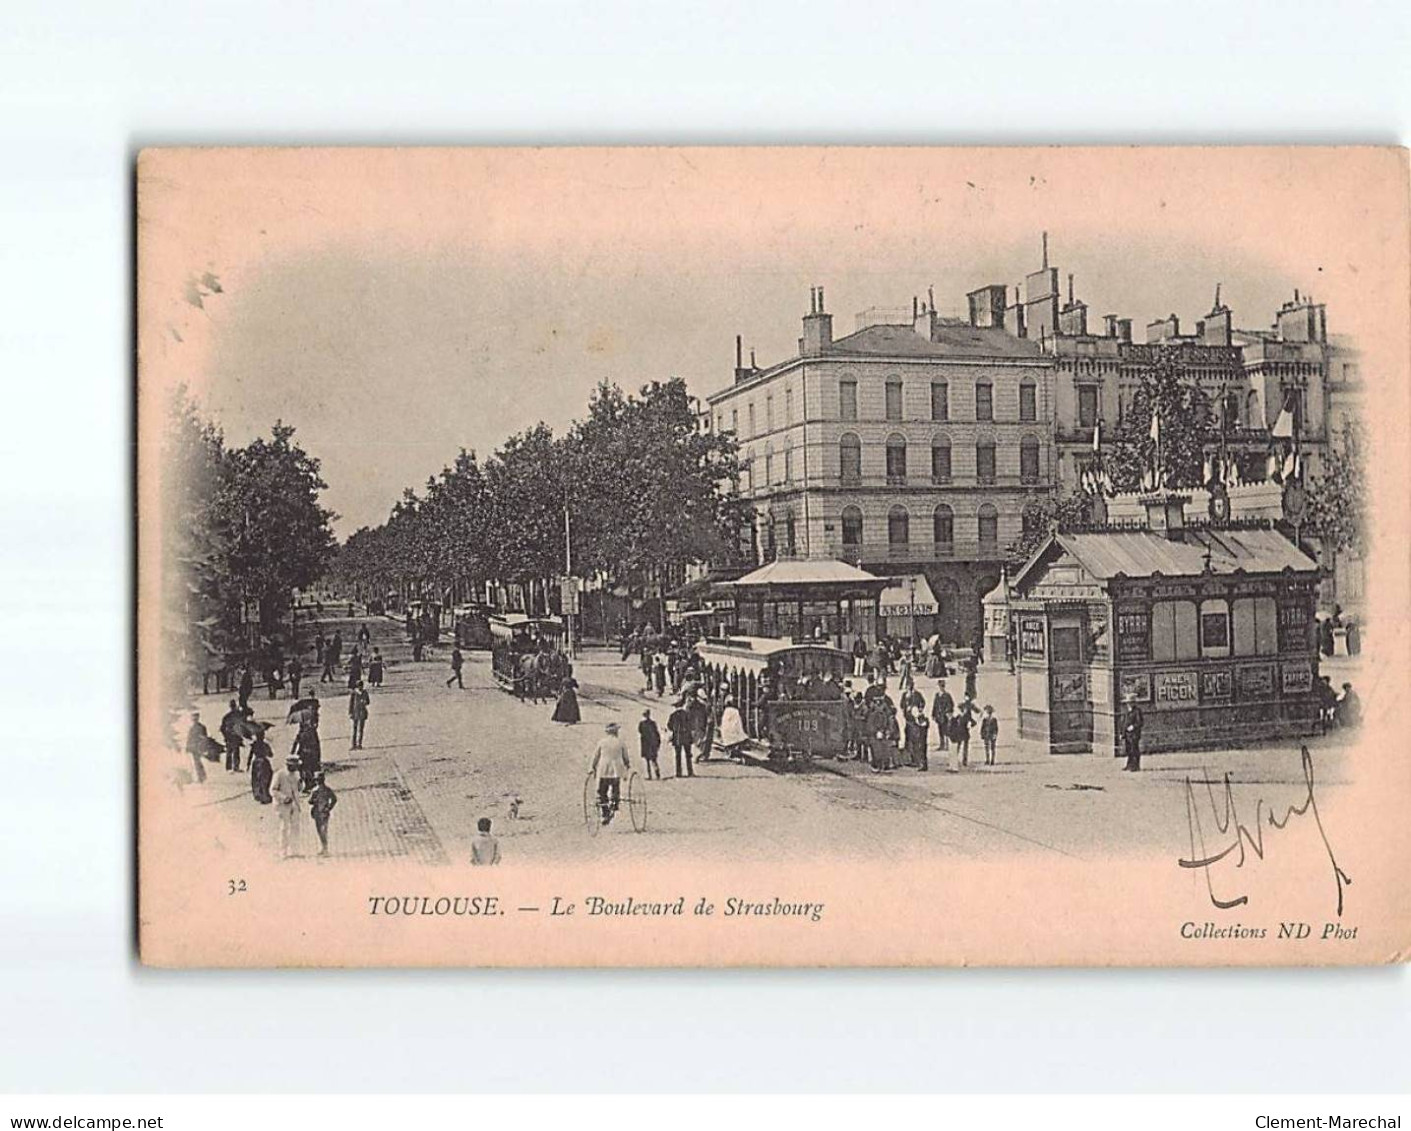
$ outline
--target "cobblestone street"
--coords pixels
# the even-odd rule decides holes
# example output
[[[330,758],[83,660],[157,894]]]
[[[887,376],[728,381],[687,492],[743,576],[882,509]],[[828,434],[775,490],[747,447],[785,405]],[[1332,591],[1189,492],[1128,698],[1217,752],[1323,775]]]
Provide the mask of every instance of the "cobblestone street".
[[[324,766],[340,800],[331,825],[331,860],[377,858],[431,864],[467,861],[478,817],[492,818],[506,864],[538,860],[815,857],[821,852],[908,855],[920,852],[975,856],[1023,853],[1084,858],[1122,851],[1181,851],[1187,840],[1185,780],[1217,784],[1228,771],[1240,799],[1263,798],[1268,805],[1296,803],[1304,788],[1297,745],[1149,756],[1140,775],[1120,773],[1120,760],[1099,755],[1051,756],[1015,739],[1015,706],[1009,674],[981,668],[978,700],[995,706],[1001,728],[998,766],[981,767],[978,740],[969,770],[950,774],[933,746],[929,772],[905,768],[877,776],[859,764],[819,760],[806,772],[776,773],[760,765],[711,760],[691,779],[675,780],[668,743],[662,754],[663,781],[642,782],[649,802],[646,833],[634,835],[626,813],[601,835],[594,835],[582,811],[586,765],[605,722],[618,720],[636,758],[635,723],[648,708],[664,731],[672,701],[642,694],[635,657],[623,663],[613,650],[589,649],[576,661],[584,720],[573,727],[550,722],[552,703],[521,703],[494,683],[487,652],[466,652],[465,689],[447,688],[447,645],[412,663],[397,624],[376,617],[367,621],[389,662],[386,686],[374,691],[365,749],[353,751],[342,685],[322,685]],[[272,808],[252,802],[246,772],[236,776],[209,762],[209,782],[186,790],[195,827],[220,835],[229,820],[261,853],[278,854],[278,832]],[[1322,804],[1330,812],[1344,778],[1342,740],[1312,738]],[[251,701],[259,720],[275,724],[269,735],[278,763],[289,750],[294,730],[284,722],[287,700],[269,701],[260,687]],[[212,694],[197,704],[214,734],[226,699]],[[301,831],[301,855],[315,852],[314,832],[305,815]],[[351,638],[359,621],[328,622]],[[224,818],[216,824],[203,820],[212,807]],[[921,681],[929,700],[935,682]]]

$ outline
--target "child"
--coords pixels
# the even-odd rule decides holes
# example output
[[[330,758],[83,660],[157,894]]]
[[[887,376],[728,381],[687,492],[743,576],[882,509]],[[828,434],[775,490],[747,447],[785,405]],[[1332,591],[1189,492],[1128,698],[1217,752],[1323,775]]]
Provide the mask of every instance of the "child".
[[[501,859],[498,841],[491,833],[492,822],[490,818],[482,817],[477,822],[478,835],[472,843],[471,864],[477,866],[499,865]]]
[[[981,723],[980,732],[984,748],[985,765],[990,766],[995,765],[997,736],[998,736],[998,721],[993,712],[993,707],[987,704],[984,709],[984,716]]]

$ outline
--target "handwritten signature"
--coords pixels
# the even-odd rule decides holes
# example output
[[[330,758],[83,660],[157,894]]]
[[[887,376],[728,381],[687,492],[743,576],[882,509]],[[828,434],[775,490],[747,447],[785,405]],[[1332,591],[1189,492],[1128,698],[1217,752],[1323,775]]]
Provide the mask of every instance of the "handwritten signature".
[[[1188,776],[1185,781],[1186,808],[1190,841],[1190,857],[1177,860],[1182,868],[1204,869],[1206,886],[1212,902],[1219,909],[1230,909],[1248,903],[1247,894],[1224,900],[1217,896],[1211,874],[1212,866],[1228,857],[1234,857],[1235,867],[1243,867],[1250,851],[1262,862],[1265,856],[1264,825],[1282,831],[1295,817],[1312,816],[1332,869],[1337,899],[1337,913],[1340,918],[1344,907],[1344,889],[1352,884],[1351,879],[1339,866],[1321,820],[1316,801],[1313,759],[1307,746],[1302,746],[1302,769],[1306,793],[1300,804],[1287,807],[1280,818],[1274,811],[1265,812],[1262,797],[1257,803],[1253,822],[1247,826],[1239,820],[1231,779],[1227,772],[1223,779],[1223,806],[1217,798],[1216,792],[1208,778],[1204,781],[1211,813],[1219,834],[1231,838],[1220,851],[1210,854],[1206,847],[1194,782]]]

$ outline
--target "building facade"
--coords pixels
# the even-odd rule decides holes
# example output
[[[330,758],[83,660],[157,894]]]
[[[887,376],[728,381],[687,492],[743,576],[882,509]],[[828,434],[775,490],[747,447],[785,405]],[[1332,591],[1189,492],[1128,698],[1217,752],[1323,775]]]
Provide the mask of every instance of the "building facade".
[[[1051,360],[1038,345],[981,318],[943,319],[929,303],[915,305],[910,323],[863,321],[854,333],[835,340],[821,289],[815,287],[796,357],[766,369],[737,365],[734,385],[707,398],[713,428],[735,432],[745,468],[741,487],[756,504],[752,549],[759,562],[781,557],[836,557],[888,577],[924,577],[927,600],[904,618],[892,615],[884,631],[970,642],[980,632],[979,599],[996,584],[1007,548],[1019,537],[1027,511],[1053,482]]]
[[[1124,419],[1145,373],[1165,362],[1205,389],[1216,411],[1221,443],[1247,483],[1265,477],[1272,429],[1285,407],[1291,408],[1305,474],[1317,474],[1332,433],[1357,413],[1361,388],[1354,352],[1327,334],[1325,308],[1296,292],[1267,330],[1240,330],[1217,288],[1211,310],[1185,334],[1175,313],[1148,323],[1144,342],[1132,341],[1132,319],[1108,313],[1094,329],[1068,275],[1066,299],[1060,292],[1058,269],[1049,265],[1046,236],[1042,265],[1013,290],[995,283],[967,294],[968,318],[942,317],[929,296],[906,309],[860,313],[854,333],[835,338],[822,287],[813,288],[796,356],[770,367],[745,366],[738,338],[733,383],[705,399],[704,425],[736,435],[744,469],[741,487],[755,505],[749,555],[760,564],[781,557],[838,558],[899,581],[899,592],[926,595],[905,617],[885,616],[885,632],[973,643],[982,633],[982,598],[998,581],[1007,552],[1029,526],[1044,523],[1043,501],[1075,489],[1093,456],[1094,431],[1109,437]],[[1360,594],[1361,564],[1327,557],[1323,601],[1331,608],[1339,584]]]

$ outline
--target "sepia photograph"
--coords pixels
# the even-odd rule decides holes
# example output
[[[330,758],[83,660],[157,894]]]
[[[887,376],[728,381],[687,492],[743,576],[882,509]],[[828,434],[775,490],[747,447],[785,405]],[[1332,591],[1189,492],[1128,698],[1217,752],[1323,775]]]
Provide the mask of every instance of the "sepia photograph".
[[[1407,159],[1394,148],[1128,149],[147,149],[137,161],[138,370],[139,930],[142,961],[157,965],[536,965],[1331,964],[1403,961],[1411,944],[1404,821],[1411,771],[1383,745],[1404,728],[1406,457],[1392,419],[1405,419],[1408,351]]]

